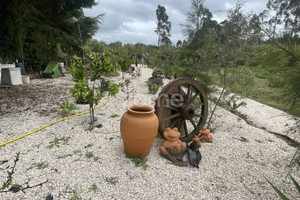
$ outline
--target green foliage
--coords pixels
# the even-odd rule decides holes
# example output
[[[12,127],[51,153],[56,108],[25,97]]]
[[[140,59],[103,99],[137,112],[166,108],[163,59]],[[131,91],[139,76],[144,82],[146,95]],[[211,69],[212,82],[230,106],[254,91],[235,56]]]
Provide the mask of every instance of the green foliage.
[[[63,60],[63,57],[68,54],[70,55],[81,52],[81,38],[83,43],[93,36],[98,29],[98,25],[101,21],[103,15],[99,15],[94,17],[90,17],[84,16],[83,8],[90,8],[97,3],[93,0],[63,1],[32,1],[2,0],[0,4],[0,19],[1,23],[0,32],[0,57],[7,57],[11,60],[14,60],[24,58],[25,65],[28,69],[39,70],[51,60]],[[81,33],[79,33],[79,27]]]
[[[161,70],[159,69],[154,69],[152,73],[152,77],[161,77],[163,74]]]
[[[94,120],[94,110],[97,105],[101,99],[105,96],[115,96],[119,90],[120,84],[115,84],[105,78],[106,75],[114,70],[114,68],[110,61],[109,53],[106,50],[101,53],[96,53],[90,52],[88,55],[88,69],[82,64],[82,60],[76,56],[74,56],[74,61],[69,69],[72,76],[72,80],[76,82],[74,87],[69,92],[74,95],[77,103],[88,103],[90,110],[90,125],[93,126]]]
[[[225,104],[228,110],[233,113],[237,113],[238,112],[237,109],[242,106],[246,106],[247,105],[245,101],[242,101],[238,102],[239,98],[235,95],[232,95],[228,97],[230,98],[226,98],[227,95],[225,93],[224,98]]]
[[[93,144],[88,144],[88,145],[84,147],[87,148],[94,146],[93,145]]]
[[[291,113],[295,115],[299,116],[300,110],[300,93],[300,61],[298,61],[292,56],[288,54],[280,48],[274,48],[274,45],[266,44],[259,47],[258,50],[260,53],[260,55],[254,58],[261,63],[262,66],[252,67],[256,77],[265,78],[267,81],[268,86],[272,89],[276,89],[275,96],[276,102],[272,103],[273,105]],[[300,50],[300,45],[292,47],[297,51]]]
[[[99,53],[104,51],[104,50],[108,48],[108,47],[107,43],[103,41],[99,41],[95,39],[92,38],[92,39],[87,40],[87,41],[84,46],[84,51],[87,52],[94,52]]]
[[[83,199],[80,195],[76,189],[72,190],[72,195],[71,200],[82,200]]]
[[[300,2],[291,0],[269,0],[267,4],[267,10],[265,10],[260,15],[257,21],[262,31],[269,39],[268,45],[261,46],[263,50],[267,50],[259,57],[272,72],[277,77],[273,77],[270,79],[273,85],[277,87],[281,86],[284,90],[284,101],[290,103],[290,107],[289,111],[294,113],[294,109],[297,109],[300,113],[299,109],[300,102],[300,56],[299,52],[300,48],[300,42],[299,38],[300,30],[300,25],[299,21],[300,13],[298,12],[300,8]],[[282,79],[276,78],[278,77],[282,77]]]
[[[47,180],[44,182],[40,183],[36,185],[30,186],[27,181],[25,184],[28,184],[25,186],[26,185],[17,184],[13,184],[13,176],[15,172],[16,165],[19,160],[20,151],[16,155],[16,159],[15,157],[13,168],[12,166],[11,171],[7,171],[8,177],[7,175],[7,179],[0,188],[0,193],[3,192],[11,192],[16,193],[20,191],[23,191],[21,192],[25,193],[25,190],[28,189],[36,187],[41,186],[49,180]],[[48,163],[46,162],[41,162],[43,163],[39,166],[41,170],[44,167],[48,167]]]
[[[86,152],[86,156],[87,158],[91,158],[95,157],[93,153],[94,152],[88,152],[90,151]]]
[[[118,114],[114,114],[109,117],[114,118],[119,117],[119,115]]]
[[[191,44],[196,44],[197,48],[199,48],[199,43],[200,43],[199,39],[202,38],[198,36],[198,34],[199,30],[203,28],[204,24],[204,22],[209,20],[209,22],[211,17],[212,19],[212,15],[211,13],[208,9],[203,6],[204,0],[191,0],[191,5],[192,3],[191,10],[191,11],[186,13],[187,18],[186,20],[186,24],[182,25],[185,27],[184,32],[185,34],[188,38],[188,42]]]
[[[92,192],[96,193],[98,189],[98,187],[94,182],[94,185],[93,183],[89,189],[89,191],[94,191]]]
[[[169,18],[166,12],[166,10],[164,6],[158,5],[157,9],[156,10],[156,14],[158,22],[157,23],[157,27],[155,31],[155,32],[158,36],[158,46],[162,45],[169,46],[172,44],[171,40],[168,38],[172,35],[170,34],[171,28],[171,22],[168,21],[168,17]]]
[[[39,169],[39,170],[47,168],[49,165],[49,163],[45,161],[46,162],[34,163],[27,169],[27,171],[32,169],[35,168]]]
[[[107,177],[105,178],[106,182],[107,182],[113,185],[116,185],[118,182],[118,178],[116,177]]]
[[[62,140],[63,144],[67,144],[69,140],[69,137],[63,137],[61,138],[56,138],[52,141],[48,142],[50,143],[50,145],[46,147],[49,149],[51,149],[55,147],[60,147],[61,142]]]
[[[95,160],[93,161],[98,161],[99,159],[99,157],[94,155],[94,153],[90,151],[87,151],[85,155],[87,159],[88,157],[88,159],[92,158]]]
[[[113,71],[106,74],[108,75],[105,76],[110,77],[116,77],[120,76],[120,72],[116,70]]]
[[[69,101],[65,100],[64,101],[63,103],[59,103],[59,104],[62,109],[61,113],[63,117],[66,117],[72,115],[72,111],[77,109],[75,105],[76,104],[70,104]]]
[[[132,63],[132,59],[131,61],[128,50],[124,47],[120,47],[117,52],[116,54],[117,58],[117,63],[120,67],[121,71],[124,72],[128,70]]]
[[[181,49],[176,49],[175,47],[171,46],[165,47],[167,46],[162,46],[158,49],[155,49],[149,57],[149,62],[150,66],[154,69],[152,74],[155,78],[156,74],[157,76],[164,75],[165,77],[170,79],[173,76],[177,73],[180,63],[180,55],[183,50]],[[186,71],[184,68],[182,71]]]
[[[151,94],[155,95],[158,91],[160,86],[157,84],[153,83],[150,81],[148,81],[147,84],[150,95]]]
[[[289,200],[289,198],[284,194],[270,181],[265,177],[265,178],[269,184],[270,184],[273,189],[278,195],[282,200]],[[292,181],[294,184],[296,188],[296,189],[300,195],[300,187],[298,183],[299,182],[296,182],[294,178],[291,176]]]
[[[90,92],[88,84],[88,82],[87,78],[83,77],[85,78],[83,78],[77,82],[76,82],[74,87],[70,89],[70,93],[75,97],[76,103],[81,104],[88,104],[89,102],[89,98]]]
[[[58,156],[57,159],[63,159],[68,157],[72,157],[74,155],[72,154],[65,154],[67,155]]]
[[[141,167],[145,170],[150,166],[147,164],[148,158],[146,157],[134,157],[128,154],[126,154],[126,158],[127,158],[134,162],[135,163],[135,167]]]
[[[19,160],[20,153],[19,151],[16,155],[15,161],[13,162],[15,162],[14,166],[11,171],[7,171],[8,177],[7,181],[3,183],[2,187],[1,187],[0,191],[3,190],[7,189],[9,186],[12,186],[12,178],[13,180],[12,176],[14,173],[15,168],[16,164]]]
[[[209,71],[213,70],[215,65],[215,64],[209,53],[204,49],[192,50],[188,49],[184,49],[181,53],[180,58],[180,63],[178,68],[175,68],[178,76],[189,77],[195,79],[201,83],[207,93],[209,93],[209,86],[211,85],[212,81],[211,75],[210,75]],[[221,70],[219,70],[215,72],[219,72]]]
[[[128,100],[130,96],[130,94],[134,92],[136,90],[134,89],[130,89],[131,78],[132,80],[134,76],[134,74],[132,73],[130,78],[126,78],[122,84],[121,83],[122,89],[122,93],[123,91],[126,95],[126,99]]]

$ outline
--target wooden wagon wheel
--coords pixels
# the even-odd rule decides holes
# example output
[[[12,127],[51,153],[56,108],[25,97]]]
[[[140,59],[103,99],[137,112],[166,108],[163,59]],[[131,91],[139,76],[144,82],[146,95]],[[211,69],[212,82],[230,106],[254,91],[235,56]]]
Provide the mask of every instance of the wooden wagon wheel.
[[[158,117],[159,121],[159,133],[163,136],[164,129],[168,127],[172,128],[177,127],[181,135],[180,140],[186,142],[190,142],[193,136],[199,134],[199,131],[205,124],[208,112],[208,106],[207,97],[205,92],[201,85],[196,81],[190,78],[185,78],[184,77],[175,79],[167,84],[161,91],[156,102],[155,108],[155,112]]]

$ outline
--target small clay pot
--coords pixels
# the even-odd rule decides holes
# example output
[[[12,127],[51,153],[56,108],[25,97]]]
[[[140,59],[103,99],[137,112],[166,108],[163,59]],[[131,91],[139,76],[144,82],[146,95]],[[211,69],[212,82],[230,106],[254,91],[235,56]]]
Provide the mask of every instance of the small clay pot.
[[[120,129],[125,151],[125,153],[130,155],[134,157],[146,157],[149,153],[158,131],[158,126],[159,122],[157,117],[154,113],[154,108],[145,105],[137,104],[132,104],[127,107],[127,112],[124,113],[121,119],[120,125]]]
[[[200,135],[199,137],[200,141],[200,142],[204,143],[206,142],[211,143],[213,142],[213,138],[211,134],[209,134],[210,132],[210,130],[205,127],[204,127],[199,131]]]

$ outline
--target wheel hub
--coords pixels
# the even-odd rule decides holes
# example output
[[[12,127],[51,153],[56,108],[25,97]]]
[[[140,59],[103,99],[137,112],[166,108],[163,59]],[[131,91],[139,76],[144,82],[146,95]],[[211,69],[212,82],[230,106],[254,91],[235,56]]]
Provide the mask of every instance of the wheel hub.
[[[183,108],[183,113],[184,119],[190,120],[194,117],[195,113],[195,108],[194,110],[193,106],[189,105],[185,106]]]

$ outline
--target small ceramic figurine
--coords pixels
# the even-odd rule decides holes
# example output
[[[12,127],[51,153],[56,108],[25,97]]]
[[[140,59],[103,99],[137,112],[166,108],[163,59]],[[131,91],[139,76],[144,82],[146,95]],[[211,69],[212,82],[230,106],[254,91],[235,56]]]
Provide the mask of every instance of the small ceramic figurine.
[[[170,129],[172,128],[166,128],[163,134],[166,140],[160,148],[160,152],[163,156],[169,160],[174,164],[180,166],[187,166],[187,162],[183,161],[182,158],[187,149],[187,145],[186,143],[179,140],[180,135],[180,131],[179,133],[177,128]]]
[[[200,138],[198,136],[194,135],[192,139],[193,142],[190,144],[195,148],[193,149],[197,149],[201,148]]]
[[[210,130],[205,127],[204,127],[198,132],[202,135],[199,136],[200,142],[206,143],[204,142],[212,143],[213,141],[212,135],[208,133],[210,133]]]

